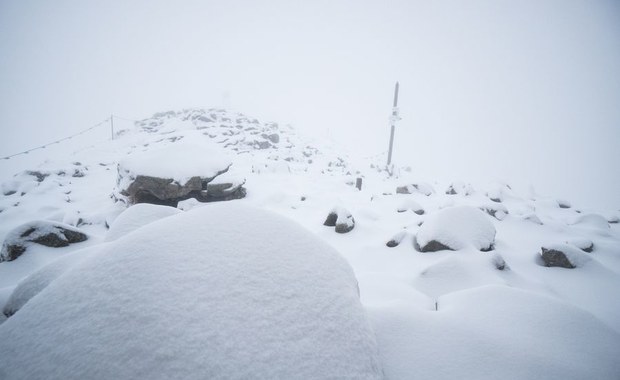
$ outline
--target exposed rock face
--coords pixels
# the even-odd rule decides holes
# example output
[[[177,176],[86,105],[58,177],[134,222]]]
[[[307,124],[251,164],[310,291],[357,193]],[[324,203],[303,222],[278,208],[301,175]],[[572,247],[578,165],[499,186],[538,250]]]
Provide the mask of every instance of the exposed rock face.
[[[329,213],[324,223],[325,226],[335,226],[335,231],[338,233],[347,233],[354,229],[355,225],[355,221],[352,215],[349,211],[345,209],[340,207],[336,207]]]
[[[454,249],[449,246],[442,243],[436,240],[431,240],[423,246],[420,246],[420,251],[423,252],[435,252],[445,250],[449,250],[453,251]]]
[[[542,246],[541,256],[544,262],[547,267],[559,267],[573,269],[575,267],[562,251],[554,249],[548,249]]]
[[[71,226],[59,223],[44,221],[35,221],[20,226],[8,233],[3,245],[0,254],[0,262],[7,261],[12,261],[16,259],[24,253],[29,245],[33,243],[55,248],[60,247],[65,247],[74,243],[82,242],[88,239],[88,236],[79,230]]]

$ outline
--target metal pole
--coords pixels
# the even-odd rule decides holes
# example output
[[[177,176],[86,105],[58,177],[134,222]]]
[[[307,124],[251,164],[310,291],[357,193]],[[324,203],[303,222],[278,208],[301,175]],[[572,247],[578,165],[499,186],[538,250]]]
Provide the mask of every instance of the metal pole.
[[[112,113],[110,118],[111,128],[111,137],[113,141],[114,139],[114,132],[113,119],[113,115]]]
[[[397,108],[398,100],[399,84],[400,83],[396,82],[394,94],[393,108],[391,118],[391,131],[390,136],[388,156],[387,165],[389,166],[391,163],[393,147],[393,143],[395,131],[395,123],[398,117],[398,110]]]

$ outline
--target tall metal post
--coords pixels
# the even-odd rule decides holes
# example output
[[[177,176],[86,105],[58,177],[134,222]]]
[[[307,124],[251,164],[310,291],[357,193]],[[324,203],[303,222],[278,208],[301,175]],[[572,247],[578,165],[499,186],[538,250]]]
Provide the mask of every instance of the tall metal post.
[[[113,115],[112,113],[110,118],[111,128],[111,137],[113,141],[114,139],[114,134],[113,119]]]
[[[396,82],[394,93],[394,97],[392,113],[390,117],[391,129],[388,154],[387,165],[389,166],[391,163],[393,148],[393,143],[395,131],[395,125],[396,121],[400,119],[399,116],[399,111],[397,107],[398,101],[399,84],[400,83]]]

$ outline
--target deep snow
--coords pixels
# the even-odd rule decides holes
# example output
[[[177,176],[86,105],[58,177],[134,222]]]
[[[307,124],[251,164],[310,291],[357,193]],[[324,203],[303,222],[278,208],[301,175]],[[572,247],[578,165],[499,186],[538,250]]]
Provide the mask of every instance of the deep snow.
[[[91,237],[84,245],[95,250],[114,245],[152,226],[210,206],[190,200],[179,203],[180,215],[165,216],[150,206],[138,205],[122,214],[126,207],[110,198],[117,181],[116,163],[139,152],[170,147],[182,150],[186,144],[207,150],[222,149],[228,153],[235,176],[246,178],[247,197],[223,205],[244,204],[278,213],[295,221],[343,255],[353,269],[359,285],[361,301],[373,325],[385,377],[392,379],[426,378],[439,379],[467,378],[544,379],[584,378],[616,379],[619,372],[616,357],[620,356],[620,304],[616,293],[620,286],[620,239],[619,210],[592,210],[578,204],[499,183],[469,183],[458,179],[449,183],[438,183],[432,178],[420,178],[405,167],[396,167],[391,177],[383,169],[383,156],[363,159],[350,156],[324,142],[308,142],[285,126],[259,122],[247,116],[216,110],[187,110],[159,115],[123,132],[113,141],[85,144],[65,149],[66,155],[47,157],[39,150],[41,166],[20,166],[18,161],[1,162],[4,197],[0,197],[0,239],[19,224],[41,219],[67,223],[86,231]],[[19,280],[62,257],[72,264],[71,254],[81,247],[50,248],[33,245],[17,261],[0,263],[0,306],[6,303]],[[591,242],[593,249],[582,266],[573,269],[547,268],[540,261],[541,247],[568,244],[579,249]],[[456,236],[461,243],[456,251],[416,252],[414,241],[429,232]],[[340,234],[322,224],[334,206],[350,211],[356,226],[350,233]],[[477,216],[432,227],[439,214],[452,213],[465,206]],[[490,224],[495,232],[494,251],[481,253],[473,235],[491,240]],[[27,311],[29,303],[0,326],[0,334],[15,334],[12,319]],[[47,289],[30,300],[53,307],[50,301],[42,301]],[[397,235],[401,243],[389,249],[385,243]],[[364,178],[361,192],[354,188],[356,177]],[[41,281],[36,291],[57,281]],[[35,170],[46,176],[42,179],[24,170]],[[136,216],[123,226],[123,215],[132,215]],[[184,265],[176,255],[170,265]],[[406,187],[411,194],[396,193],[398,188]],[[104,244],[103,239],[112,240],[118,227],[118,239]],[[280,136],[277,143],[269,139],[274,133]],[[41,272],[60,273],[52,267]]]

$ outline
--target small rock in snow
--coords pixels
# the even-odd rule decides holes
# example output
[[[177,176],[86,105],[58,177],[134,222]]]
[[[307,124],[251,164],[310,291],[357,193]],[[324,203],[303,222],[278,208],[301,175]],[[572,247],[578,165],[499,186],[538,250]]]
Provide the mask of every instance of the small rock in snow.
[[[351,213],[347,210],[343,208],[339,207],[335,207],[328,215],[324,223],[322,223],[326,226],[335,226],[335,231],[338,233],[347,233],[354,229],[355,221]]]
[[[488,251],[493,249],[496,231],[494,226],[481,210],[467,206],[460,206],[443,209],[429,217],[419,230],[415,240],[418,245],[421,252],[432,252],[440,250],[458,250],[470,246],[482,251]]]
[[[386,244],[386,246],[392,248],[398,246],[407,235],[407,231],[400,231],[391,238]]]
[[[540,255],[546,267],[559,267],[571,269],[581,266],[591,259],[581,250],[566,244],[557,244],[546,247],[541,247]]]
[[[396,188],[396,193],[401,194],[406,194],[419,193],[428,196],[432,195],[434,192],[434,190],[430,184],[421,182],[408,185],[400,186]]]
[[[573,239],[569,241],[566,243],[574,246],[580,249],[585,252],[589,253],[593,252],[594,246],[594,242],[593,244],[592,240],[586,239]]]

